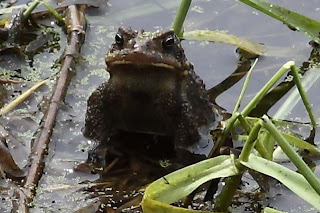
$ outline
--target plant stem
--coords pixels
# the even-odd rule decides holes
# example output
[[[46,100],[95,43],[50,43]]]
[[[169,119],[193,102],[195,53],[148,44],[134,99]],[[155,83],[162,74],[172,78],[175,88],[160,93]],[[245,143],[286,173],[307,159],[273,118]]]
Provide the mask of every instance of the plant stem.
[[[32,3],[23,14],[22,21],[26,20],[26,19],[39,4],[41,2],[38,0],[33,1]]]
[[[239,113],[238,119],[245,132],[245,133],[249,135],[251,130],[251,126],[250,125],[244,117],[240,114]]]
[[[311,122],[313,126],[313,128],[316,128],[317,124],[315,120],[314,116],[312,112],[311,106],[308,100],[308,98],[304,89],[301,83],[298,72],[294,63],[290,68],[291,68],[292,74],[294,78],[295,83],[298,89],[301,96],[303,102],[311,120]]]
[[[253,110],[258,103],[265,95],[269,90],[280,78],[283,74],[287,72],[287,70],[295,63],[292,61],[288,61],[290,62],[285,63],[277,72],[265,85],[250,102],[242,111],[241,114],[245,117]]]
[[[262,157],[268,160],[272,160],[273,151],[269,152],[267,150],[264,146],[262,142],[259,138],[259,136],[258,137],[256,141],[255,148]],[[259,135],[262,133],[260,131]]]
[[[239,159],[242,161],[248,161],[248,158],[255,144],[255,142],[258,136],[258,134],[261,128],[261,124],[259,122],[255,124],[255,125],[252,129],[250,133],[246,142],[245,143],[240,155]]]
[[[179,37],[181,38],[183,33],[182,27],[186,16],[192,0],[182,0],[173,23],[171,27],[175,33]]]
[[[262,142],[259,138],[261,134],[261,131],[258,136],[257,140],[255,144],[255,148],[263,158],[265,158],[269,160],[272,160],[272,152],[268,153]],[[248,121],[240,114],[239,113],[238,119],[241,125],[244,129],[246,133],[246,134],[250,135],[251,129],[251,127]],[[248,137],[250,136],[242,136],[242,138],[239,137],[238,140],[248,141]],[[257,120],[255,124],[259,123],[258,122]],[[273,149],[272,150],[273,152]]]
[[[265,148],[267,152],[268,153],[269,153],[271,159],[269,160],[273,159],[274,146],[275,142],[274,138],[272,137],[270,133],[266,131],[267,132],[261,132],[260,138],[258,139],[260,140],[262,144]]]
[[[41,1],[46,8],[53,14],[58,21],[59,24],[63,24],[64,22],[64,20],[60,14],[51,6],[44,0],[41,0]]]
[[[252,71],[256,65],[258,60],[258,58],[257,58],[252,65],[247,75],[243,86],[238,99],[233,111],[233,114],[238,111],[240,104],[243,98],[245,92],[248,86],[249,82],[252,72]]]
[[[237,102],[234,108],[233,114],[232,114],[231,118],[227,121],[225,130],[223,132],[222,136],[218,139],[209,155],[209,157],[212,157],[217,155],[220,148],[224,142],[228,135],[231,129],[234,125],[233,125],[239,117],[240,115],[240,118],[243,123],[244,128],[247,132],[249,135],[250,129],[250,125],[245,121],[244,121],[243,117],[238,111],[239,106],[242,100],[244,94],[248,85],[249,81],[252,71],[256,64],[258,60],[256,59],[255,61],[248,72],[248,74],[245,80],[244,84]]]
[[[223,188],[221,192],[218,196],[215,203],[214,210],[216,212],[227,212],[228,208],[231,205],[232,201],[232,200],[237,189],[240,184],[243,172],[242,171],[239,175],[231,176],[233,177],[228,177],[225,182],[225,186]]]
[[[283,136],[277,129],[275,126],[266,115],[264,115],[260,123],[266,130],[270,132],[270,133],[273,137],[278,143],[281,148],[291,161],[298,169],[299,173],[303,175],[308,182],[319,195],[320,195],[320,182],[318,178],[316,177],[312,171],[299,155],[296,153],[292,147],[286,140]]]
[[[219,154],[219,151],[222,145],[228,136],[231,129],[231,126],[232,128],[235,121],[236,121],[239,115],[238,111],[231,116],[226,123],[226,125],[225,129],[224,129],[222,134],[215,143],[214,146],[211,151],[208,157],[209,158],[216,156]]]

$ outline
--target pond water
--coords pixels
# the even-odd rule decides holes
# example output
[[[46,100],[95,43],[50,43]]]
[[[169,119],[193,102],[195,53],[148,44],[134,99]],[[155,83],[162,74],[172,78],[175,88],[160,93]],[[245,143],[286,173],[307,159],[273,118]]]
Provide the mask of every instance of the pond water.
[[[91,203],[90,194],[80,191],[82,181],[98,179],[98,175],[79,174],[73,171],[73,167],[86,158],[90,145],[90,141],[82,136],[87,100],[90,95],[100,84],[108,79],[104,59],[107,51],[119,26],[131,26],[133,29],[151,31],[170,28],[180,1],[164,0],[111,0],[103,1],[99,9],[93,8],[86,9],[86,16],[88,23],[85,40],[81,50],[81,55],[75,69],[75,74],[70,83],[64,102],[61,106],[50,144],[43,176],[40,182],[37,195],[31,212],[73,212]],[[292,31],[285,25],[239,2],[228,0],[194,0],[192,4],[184,25],[186,31],[205,29],[225,31],[236,36],[284,50],[284,55],[260,57],[252,75],[249,86],[241,106],[245,106],[259,90],[286,61],[294,60],[298,66],[308,60],[312,47],[308,44],[310,39],[301,33]],[[197,74],[203,79],[208,89],[218,84],[235,71],[238,61],[236,48],[227,44],[183,40],[182,44],[189,61],[193,63]],[[19,139],[27,144],[35,131],[43,113],[36,112],[39,107],[39,102],[44,101],[50,94],[51,85],[42,88],[27,102],[19,106],[20,113],[11,113],[1,119],[1,124],[10,126],[12,134],[18,134]],[[53,67],[65,47],[65,40],[63,33],[59,31],[61,38],[61,48],[53,54],[44,52],[35,56],[31,68],[28,60],[7,57],[0,65],[3,69],[20,71],[21,75],[26,79],[37,80],[50,76],[59,69]],[[317,212],[308,204],[277,183],[268,195],[268,200],[264,204],[289,212]],[[318,0],[301,1],[297,0],[273,0],[272,2],[319,20],[320,9]],[[243,79],[216,98],[217,104],[231,113],[242,87]],[[320,115],[320,102],[317,89],[320,83],[316,81],[312,87],[307,91],[318,122]],[[309,122],[308,115],[300,101],[284,119]],[[13,90],[24,91],[31,83],[22,85],[8,86],[9,101]],[[288,95],[286,95],[282,100],[269,110],[268,114],[273,117]],[[8,207],[0,205],[0,212],[10,212],[10,205],[8,201]],[[22,165],[21,152],[16,154]],[[23,113],[35,112],[32,117]],[[314,141],[319,142],[318,133]],[[242,212],[245,210],[241,208],[235,211]],[[28,124],[31,128],[23,128]],[[318,167],[316,172],[320,177]]]

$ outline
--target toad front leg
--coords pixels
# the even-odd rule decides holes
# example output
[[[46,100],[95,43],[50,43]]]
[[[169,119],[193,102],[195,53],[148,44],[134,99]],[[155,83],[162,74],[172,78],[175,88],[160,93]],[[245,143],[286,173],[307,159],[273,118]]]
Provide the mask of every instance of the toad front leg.
[[[196,123],[191,113],[192,109],[190,104],[186,102],[182,103],[181,114],[180,121],[179,121],[176,129],[174,139],[175,137],[175,148],[178,149],[185,149],[185,147],[197,142],[200,138],[200,136],[198,132],[198,128]]]
[[[95,167],[104,167],[106,163],[106,155],[108,147],[108,142],[112,134],[111,124],[107,120],[105,114],[105,104],[106,92],[108,91],[107,87],[107,83],[103,83],[94,91],[88,100],[87,105],[86,122],[85,126],[84,135],[86,137],[94,140],[97,144],[95,148],[88,152],[88,158],[85,162]]]

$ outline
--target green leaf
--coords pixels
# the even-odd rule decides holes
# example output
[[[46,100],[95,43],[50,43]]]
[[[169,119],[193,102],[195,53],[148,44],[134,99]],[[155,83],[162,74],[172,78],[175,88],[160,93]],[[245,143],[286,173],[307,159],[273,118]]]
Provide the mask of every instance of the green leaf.
[[[308,202],[316,208],[320,210],[320,197],[317,193],[306,180],[302,175],[287,168],[271,161],[269,161],[260,157],[254,156],[256,155],[250,154],[248,162],[240,161],[240,163],[249,168],[264,174],[272,177],[278,180],[295,193],[301,198]]]
[[[198,187],[204,183],[208,181],[216,178],[227,177],[232,176],[238,174],[238,170],[235,165],[234,156],[223,155],[214,158],[202,161],[169,174],[157,180],[148,186],[144,194],[142,202],[142,208],[145,213],[151,212],[155,213],[162,212],[170,212],[173,207],[167,204],[172,203],[188,195]],[[185,213],[186,209],[180,211]],[[198,212],[197,210],[192,212]]]
[[[319,148],[297,137],[293,135],[286,133],[281,132],[281,133],[283,136],[288,142],[288,143],[297,148],[301,150],[307,150],[311,153],[309,154],[318,155],[320,154],[320,152]],[[277,127],[282,126],[289,127],[289,129],[294,126],[298,126],[300,125],[301,127],[305,126],[305,124],[292,122],[290,120],[290,122],[278,120],[273,120],[273,121]],[[252,125],[253,125],[257,122],[259,122],[259,118],[251,117],[245,117],[246,121]],[[263,133],[265,133],[264,130]],[[261,141],[263,141],[262,138]]]
[[[145,198],[142,203],[143,211],[145,213],[213,213],[215,212],[201,211],[195,210],[177,207],[154,200],[153,200],[149,198]]]
[[[272,208],[267,207],[263,209],[262,213],[285,213],[282,211],[276,210]]]
[[[291,90],[290,94],[279,108],[273,117],[273,119],[277,118],[278,119],[287,119],[292,111],[299,102],[300,100],[301,102],[301,97],[299,93],[298,89],[295,89]],[[313,67],[306,72],[301,79],[302,85],[303,87],[307,92],[312,86],[313,88],[317,86],[316,82],[318,81],[320,77],[319,72],[320,72],[320,68]]]
[[[269,3],[261,0],[238,0],[266,14],[282,22],[292,28],[304,33],[311,38],[320,45],[320,40],[318,36],[319,36],[320,23],[317,21],[295,12],[279,6],[274,4]]]
[[[185,32],[183,33],[183,37],[184,39],[193,40],[208,41],[213,42],[217,42],[230,44],[238,47],[250,53],[256,54],[259,55],[264,55],[266,51],[266,48],[261,44],[260,44],[240,38],[237,37],[223,32],[207,30],[194,30],[196,31]]]
[[[282,133],[282,134],[284,137],[291,145],[296,147],[302,150],[308,150],[311,154],[318,155],[320,154],[320,153],[319,149],[315,146],[294,136],[286,133]]]

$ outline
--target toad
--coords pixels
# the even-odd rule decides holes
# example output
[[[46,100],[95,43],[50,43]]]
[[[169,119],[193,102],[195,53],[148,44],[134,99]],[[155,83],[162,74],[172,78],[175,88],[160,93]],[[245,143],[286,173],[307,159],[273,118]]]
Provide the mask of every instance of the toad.
[[[201,147],[200,154],[208,154],[213,145],[208,142],[211,138],[209,132],[217,125],[216,118],[216,110],[214,106],[209,100],[202,79],[194,72],[193,65],[187,60],[179,39],[172,30],[151,33],[142,31],[135,31],[130,28],[119,28],[114,40],[105,59],[107,66],[106,70],[110,73],[110,79],[98,87],[88,99],[84,135],[90,138],[104,146],[109,143],[112,135],[119,131],[142,133],[157,135],[172,136],[174,150],[190,150],[195,153]],[[97,148],[89,152],[88,162],[100,165],[104,161],[101,152]],[[207,150],[203,151],[204,146]]]

